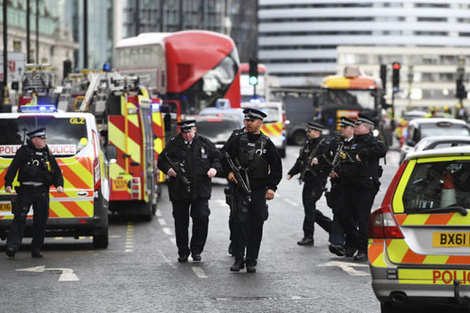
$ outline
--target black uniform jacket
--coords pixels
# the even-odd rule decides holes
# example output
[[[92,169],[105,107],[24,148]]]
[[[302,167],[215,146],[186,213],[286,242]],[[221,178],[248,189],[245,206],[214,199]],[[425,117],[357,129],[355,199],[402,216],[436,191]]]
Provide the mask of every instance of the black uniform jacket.
[[[360,135],[356,135],[351,142],[345,143],[342,156],[340,170],[338,173],[341,185],[358,185],[367,188],[376,188],[378,183],[378,179],[381,175],[381,168],[379,164],[380,158],[385,157],[387,150],[387,146],[376,138],[369,134],[364,134]],[[356,162],[356,156],[359,155],[361,162]]]
[[[296,161],[293,167],[289,170],[288,174],[292,176],[305,171],[303,181],[318,181],[325,182],[329,172],[329,168],[328,163],[322,162],[325,154],[328,147],[328,143],[323,137],[319,137],[311,140],[307,140],[300,150],[299,156]],[[312,165],[307,164],[315,157],[319,160],[319,165]]]
[[[37,149],[29,139],[26,145],[22,146],[17,152],[9,168],[5,177],[5,186],[12,186],[13,181],[16,176],[18,170],[19,170],[18,179],[19,182],[36,182],[45,184],[48,188],[52,184],[57,187],[64,185],[62,173],[56,160],[49,150],[47,146],[41,149]]]
[[[265,188],[277,191],[277,186],[282,178],[282,163],[281,158],[277,149],[270,139],[268,137],[261,133],[257,135],[250,133],[243,133],[234,137],[224,146],[224,150],[228,153],[234,163],[237,164],[242,158],[242,149],[240,147],[242,139],[247,139],[243,136],[248,136],[248,143],[251,144],[256,143],[256,149],[260,149],[259,144],[262,135],[263,136],[265,143],[261,152],[261,156],[268,165],[268,169],[263,178],[259,179],[253,178],[255,169],[248,170],[248,175],[250,178],[249,184],[251,189]],[[225,173],[229,173],[232,171],[225,159],[223,163]]]
[[[170,201],[188,201],[193,202],[207,200],[211,198],[211,179],[207,175],[208,169],[213,168],[218,171],[222,171],[220,160],[221,156],[220,152],[210,140],[197,134],[195,136],[190,144],[186,144],[180,133],[170,140],[170,142],[158,157],[158,168],[165,173],[172,167],[166,158],[165,153],[176,165],[182,165],[191,183],[191,190],[189,194],[186,188],[179,178],[175,177],[170,177],[168,182]]]

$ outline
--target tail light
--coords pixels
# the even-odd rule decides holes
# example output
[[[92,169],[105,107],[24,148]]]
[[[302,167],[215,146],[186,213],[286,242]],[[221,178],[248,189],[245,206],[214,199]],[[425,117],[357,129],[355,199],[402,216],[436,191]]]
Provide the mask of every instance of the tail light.
[[[406,162],[402,163],[394,177],[388,189],[383,201],[382,206],[371,214],[369,218],[368,237],[371,238],[378,238],[383,239],[387,238],[400,239],[405,238],[401,230],[393,212],[392,200],[402,175],[409,161]]]
[[[136,177],[132,178],[130,186],[131,188],[131,198],[134,199],[139,199],[140,197],[140,191],[141,185],[140,178]]]
[[[403,234],[400,229],[392,211],[390,206],[383,206],[377,210],[372,213],[369,219],[369,238],[389,238],[400,239],[404,238]]]
[[[284,113],[282,113],[282,120],[283,130],[286,130],[286,114]]]

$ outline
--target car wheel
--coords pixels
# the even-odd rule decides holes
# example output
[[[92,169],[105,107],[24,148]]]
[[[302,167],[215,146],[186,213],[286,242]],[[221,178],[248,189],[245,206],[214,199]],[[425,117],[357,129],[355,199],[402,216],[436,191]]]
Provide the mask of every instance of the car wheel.
[[[285,158],[286,156],[286,149],[284,148],[280,148],[282,149],[278,149],[279,153],[281,158]]]
[[[293,135],[293,143],[296,145],[303,145],[305,143],[306,139],[305,131],[299,130],[297,130]]]
[[[140,210],[140,216],[143,221],[151,221],[154,215],[154,207],[151,201],[147,202],[142,201],[141,203]],[[156,205],[155,207],[155,212],[156,210]]]
[[[93,245],[95,249],[104,249],[108,247],[109,241],[108,231],[108,227],[106,227],[101,234],[95,235],[93,237]]]

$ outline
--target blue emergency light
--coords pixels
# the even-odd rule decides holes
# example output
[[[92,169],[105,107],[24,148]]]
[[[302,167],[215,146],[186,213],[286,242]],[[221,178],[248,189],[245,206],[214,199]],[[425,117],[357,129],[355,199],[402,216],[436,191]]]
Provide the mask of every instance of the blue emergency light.
[[[160,104],[156,102],[152,102],[151,105],[152,112],[153,111],[159,111],[160,109]]]
[[[19,107],[19,112],[24,113],[52,113],[56,112],[56,106],[54,105],[24,105]]]
[[[250,101],[251,104],[259,104],[264,103],[264,98],[257,97],[255,98],[251,98]]]

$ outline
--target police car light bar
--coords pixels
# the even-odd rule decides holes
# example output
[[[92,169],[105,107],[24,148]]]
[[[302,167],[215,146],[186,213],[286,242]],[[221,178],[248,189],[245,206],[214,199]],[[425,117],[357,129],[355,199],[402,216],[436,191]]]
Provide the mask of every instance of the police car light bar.
[[[19,112],[24,113],[52,113],[57,111],[55,105],[24,105],[19,107]]]

